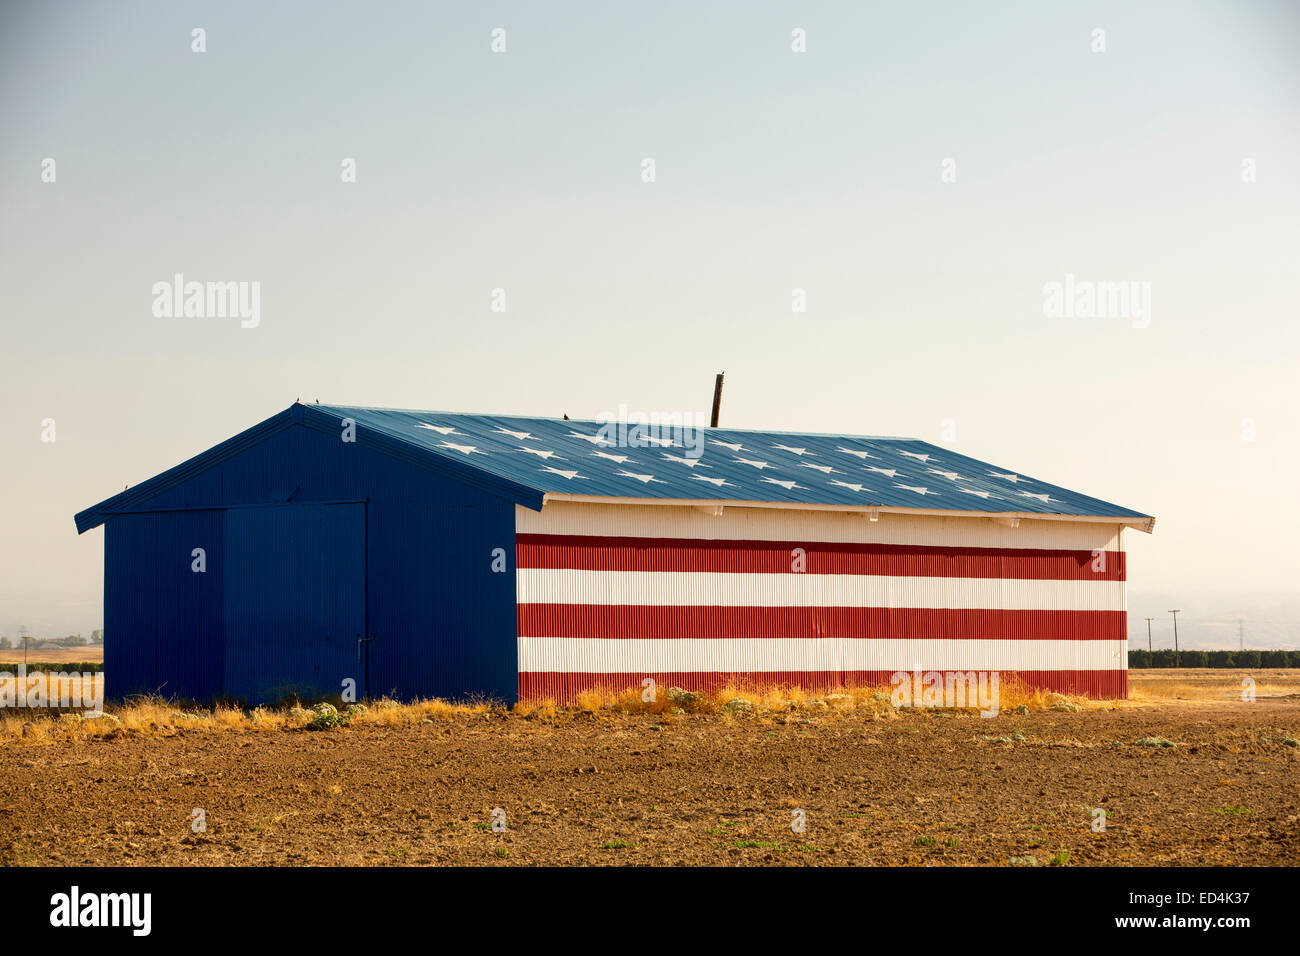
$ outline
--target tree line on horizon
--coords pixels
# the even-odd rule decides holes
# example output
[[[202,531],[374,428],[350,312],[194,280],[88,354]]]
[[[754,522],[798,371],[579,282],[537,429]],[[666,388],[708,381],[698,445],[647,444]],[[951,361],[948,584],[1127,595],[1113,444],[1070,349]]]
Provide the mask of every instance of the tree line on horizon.
[[[0,635],[0,651],[22,650],[25,644],[28,649],[35,648],[41,645],[52,644],[62,647],[72,647],[95,646],[103,644],[103,629],[96,629],[91,632],[91,636],[87,638],[80,634],[70,635],[60,638],[39,637],[29,634],[14,638],[4,635]]]
[[[1152,651],[1129,649],[1128,663],[1129,669],[1154,669],[1179,667],[1188,668],[1300,668],[1300,650],[1182,650],[1176,653],[1173,649],[1161,649]]]

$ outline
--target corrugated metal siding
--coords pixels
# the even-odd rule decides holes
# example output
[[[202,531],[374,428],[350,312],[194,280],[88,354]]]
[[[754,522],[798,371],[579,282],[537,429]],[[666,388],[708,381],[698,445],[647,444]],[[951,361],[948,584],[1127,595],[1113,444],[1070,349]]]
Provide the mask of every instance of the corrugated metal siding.
[[[219,511],[186,511],[114,516],[106,522],[105,667],[107,693],[115,697],[146,692],[200,700],[220,695],[222,682],[224,514]],[[195,548],[205,550],[206,572],[192,571]]]
[[[465,495],[453,485],[423,488],[419,495],[385,495],[370,508],[370,632],[379,636],[371,644],[371,687],[373,692],[456,698],[476,695],[510,701],[516,700],[513,505]],[[492,572],[492,551],[501,547],[507,559],[504,573]]]
[[[806,638],[887,636],[900,641],[967,641],[987,638],[1045,641],[1059,640],[1125,641],[1126,614],[1123,610],[1102,612],[1043,610],[1012,611],[962,608],[916,608],[904,606],[845,607],[839,606],[663,606],[522,602],[519,606],[519,630],[522,637],[586,640],[619,640],[634,635],[649,637],[720,636],[758,641],[791,637]]]
[[[232,509],[227,512],[225,695],[247,701],[277,701],[293,697],[309,700],[340,693],[349,677],[360,688],[364,677],[357,665],[357,640],[365,628],[364,506],[359,504],[305,505]]]
[[[732,686],[766,688],[774,686],[797,687],[818,692],[848,687],[890,687],[893,670],[860,671],[840,670],[811,673],[803,671],[767,672],[759,674],[738,674],[732,671],[702,672],[660,672],[653,676],[662,692],[671,686],[693,691],[707,691]],[[1089,696],[1098,699],[1125,699],[1127,695],[1127,670],[1114,669],[1106,671],[1073,672],[1069,671],[1000,671],[1001,688],[1006,688],[1013,677],[1025,686],[1065,694]],[[571,702],[583,691],[597,688],[617,692],[633,687],[641,689],[640,681],[627,681],[604,673],[571,671],[562,673],[533,673],[520,676],[520,695],[524,698],[545,698]]]
[[[226,560],[224,515],[218,511],[197,511],[165,515],[158,520],[157,602],[158,610],[157,672],[161,693],[200,701],[221,693],[224,634],[224,584],[222,570]],[[206,571],[193,571],[194,549],[203,548]]]
[[[884,515],[877,523],[846,515],[730,508],[717,518],[692,509],[550,503],[540,515],[517,508],[520,693],[568,698],[585,687],[637,688],[645,677],[698,690],[734,680],[824,687],[847,683],[887,683],[895,670],[994,670],[1049,689],[1115,697],[1126,694],[1125,561],[1118,527],[1029,521],[1013,529],[986,520]],[[792,572],[792,549],[805,550],[805,571]]]
[[[1010,549],[818,541],[816,548],[806,552],[806,569],[809,574],[936,576],[1054,580],[1124,581],[1124,552],[1107,550],[1104,568],[1100,573],[1094,568],[1096,553],[1088,550]],[[518,533],[520,567],[634,571],[665,571],[679,569],[695,572],[724,573],[769,573],[790,570],[792,558],[789,543],[779,541],[633,537],[601,537],[595,546],[589,536]]]
[[[1023,519],[1015,529],[988,519],[892,514],[882,514],[877,522],[845,513],[726,507],[718,517],[692,508],[649,505],[609,505],[552,501],[540,513],[520,506],[515,509],[518,533],[529,533],[732,540],[811,541],[916,546],[1010,549],[1123,550],[1117,525]]]
[[[156,517],[151,515],[113,517],[105,523],[104,658],[106,694],[119,698],[155,690],[155,661],[157,614]]]

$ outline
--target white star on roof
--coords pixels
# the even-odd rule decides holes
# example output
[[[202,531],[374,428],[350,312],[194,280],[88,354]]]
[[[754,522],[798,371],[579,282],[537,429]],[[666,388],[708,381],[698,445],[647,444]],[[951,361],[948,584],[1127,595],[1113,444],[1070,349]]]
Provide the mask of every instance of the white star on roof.
[[[591,454],[594,456],[605,458],[620,464],[623,464],[633,460],[628,456],[624,455],[612,454],[598,451]]]
[[[443,441],[439,447],[458,451],[466,455],[479,454],[486,455],[489,453],[479,450],[476,446],[468,445],[461,445]]]
[[[1014,483],[1022,480],[1026,480],[1015,474],[1001,473],[993,471],[989,471],[988,474],[994,477],[1001,478]]]
[[[928,468],[927,472],[939,475],[953,481],[970,480],[967,476],[963,476],[956,472],[949,471],[933,468]]]
[[[743,450],[743,444],[737,443],[730,443],[717,440],[710,440],[710,444],[718,445],[729,449],[734,452],[738,452]]]
[[[913,458],[925,462],[929,462],[932,456],[927,453],[916,453],[903,450],[897,451],[901,455]]]
[[[672,440],[644,434],[636,434],[636,440],[652,445],[660,447],[670,447],[674,444]],[[630,445],[635,443],[629,440]]]
[[[586,476],[583,476],[575,470],[564,470],[555,468],[550,466],[546,466],[539,471],[555,474],[564,477],[569,480],[576,478],[580,478],[586,481]]]
[[[666,453],[662,453],[662,457],[666,460],[674,461],[692,468],[701,464],[700,458],[693,458],[685,456],[678,456]],[[703,465],[707,468],[711,466]]]
[[[435,431],[443,435],[454,434],[458,434],[457,430],[453,427],[439,426],[423,423],[419,423],[414,427]]]
[[[921,495],[932,494],[939,494],[936,492],[929,492],[926,487],[918,486],[910,486],[903,484],[895,483],[895,487],[911,491]]]
[[[826,474],[836,471],[831,466],[817,465],[817,464],[801,462],[799,467],[803,467],[818,470]]]
[[[552,451],[548,450],[536,449],[524,447],[520,447],[519,451],[535,455],[547,459],[554,457],[560,460],[564,460],[563,457]]]
[[[780,444],[772,445],[773,448],[783,450],[795,455],[802,456],[806,454],[813,455],[806,448],[789,446]]]
[[[653,483],[666,483],[661,480],[656,478],[652,475],[648,474],[638,474],[625,470],[621,470],[616,474],[638,480],[646,484]]]
[[[523,431],[514,431],[501,427],[497,427],[495,432],[513,437],[517,440],[539,440],[529,432]]]
[[[783,487],[787,490],[791,490],[795,488],[804,488],[793,481],[787,481],[770,478],[762,478],[761,481],[778,485]]]
[[[569,433],[569,437],[581,439],[597,445],[608,445],[613,444],[605,435],[597,435],[593,436],[581,434],[575,431]]]
[[[860,484],[848,483],[837,480],[831,480],[830,484],[847,488],[859,493],[863,491],[864,486]]]
[[[963,493],[980,496],[982,499],[995,498],[1000,498],[1001,496],[994,495],[990,492],[977,490],[973,489],[963,488],[959,490]]]
[[[772,467],[769,463],[762,461],[739,458],[735,458],[734,461],[750,465],[760,470],[765,468]]]
[[[869,470],[883,474],[890,478],[896,477],[897,473],[896,469],[889,469],[872,466],[867,466],[868,470]]]
[[[729,486],[734,486],[734,484],[729,482],[722,478],[717,478],[698,475],[691,475],[690,478],[694,480],[699,480],[709,482],[718,487]]]
[[[1049,503],[1054,500],[1048,494],[1042,493],[1033,493],[1025,491],[1026,492],[1019,492],[1020,496],[1038,499],[1044,503]]]
[[[860,459],[877,458],[877,457],[865,451],[851,449],[841,446],[836,449],[837,451],[859,457]]]

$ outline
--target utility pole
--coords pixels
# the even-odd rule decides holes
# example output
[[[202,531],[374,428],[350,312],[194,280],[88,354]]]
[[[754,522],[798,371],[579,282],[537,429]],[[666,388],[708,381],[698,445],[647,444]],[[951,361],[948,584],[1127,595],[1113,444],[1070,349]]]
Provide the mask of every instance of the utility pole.
[[[1239,652],[1244,650],[1244,620],[1239,618]]]
[[[19,630],[20,637],[23,643],[24,659],[24,671],[26,671],[27,663],[27,653],[29,642],[28,628],[20,625]]]
[[[1181,609],[1171,609],[1170,612],[1173,616],[1175,652],[1175,667],[1180,667],[1177,627],[1177,615]]]
[[[1148,617],[1145,618],[1148,626],[1148,668],[1152,668],[1152,647],[1151,624],[1154,618]]]

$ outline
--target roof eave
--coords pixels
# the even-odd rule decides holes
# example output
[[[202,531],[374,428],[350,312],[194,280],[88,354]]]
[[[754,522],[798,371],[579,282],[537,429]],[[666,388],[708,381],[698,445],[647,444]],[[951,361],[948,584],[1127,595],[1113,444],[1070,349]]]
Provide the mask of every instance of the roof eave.
[[[1149,516],[1109,516],[1077,515],[1020,511],[968,511],[885,506],[737,500],[727,499],[686,499],[613,497],[559,493],[547,493],[543,502],[558,501],[599,504],[646,505],[711,508],[754,508],[871,514],[897,514],[930,516],[983,518],[1007,520],[1041,520],[1119,525],[1152,534],[1156,518]]]

